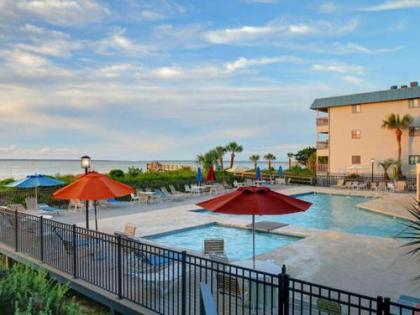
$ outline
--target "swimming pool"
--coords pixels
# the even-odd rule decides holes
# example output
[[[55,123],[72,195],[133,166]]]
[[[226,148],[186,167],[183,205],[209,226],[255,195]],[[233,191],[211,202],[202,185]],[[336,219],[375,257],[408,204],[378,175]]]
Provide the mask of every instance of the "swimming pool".
[[[309,194],[295,195],[295,197],[312,203],[312,205],[307,211],[293,214],[277,216],[262,216],[256,217],[257,221],[267,220],[311,228],[339,231],[355,234],[359,234],[384,237],[395,237],[406,228],[405,220],[392,218],[392,217],[373,212],[358,208],[355,205],[369,200],[369,198],[356,196],[334,195],[314,193],[307,193]],[[208,214],[212,212],[204,210],[204,213]]]
[[[252,231],[245,229],[222,226],[218,224],[210,224],[186,229],[148,236],[145,238],[169,246],[175,246],[181,248],[202,252],[205,239],[221,238],[225,239],[225,251],[230,260],[243,260],[252,257]],[[287,245],[300,239],[300,238],[270,233],[256,232],[256,256]]]

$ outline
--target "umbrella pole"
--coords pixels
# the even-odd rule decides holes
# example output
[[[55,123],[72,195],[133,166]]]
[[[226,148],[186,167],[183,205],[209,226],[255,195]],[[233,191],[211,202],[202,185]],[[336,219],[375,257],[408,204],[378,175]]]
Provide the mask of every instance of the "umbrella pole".
[[[253,267],[255,270],[255,254],[256,256],[255,250],[256,246],[255,237],[255,215],[252,215],[252,233],[253,249]]]
[[[38,209],[38,190],[36,185],[35,188],[35,209]]]
[[[98,227],[97,216],[97,207],[96,200],[94,200],[94,205],[95,221],[95,225],[96,231],[98,231]]]
[[[86,215],[86,229],[89,229],[89,201],[87,200],[85,201]]]

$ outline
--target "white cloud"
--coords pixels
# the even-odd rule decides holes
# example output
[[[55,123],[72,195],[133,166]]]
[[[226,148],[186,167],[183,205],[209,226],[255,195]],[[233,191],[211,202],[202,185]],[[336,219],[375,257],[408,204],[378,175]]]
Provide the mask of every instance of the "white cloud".
[[[367,83],[365,82],[367,81],[362,78],[355,76],[349,75],[345,75],[347,76],[342,76],[341,79],[346,82],[352,84],[357,85],[361,85]]]
[[[377,5],[367,7],[362,9],[364,11],[379,11],[394,10],[401,9],[416,8],[420,7],[420,0],[390,0],[384,2]]]
[[[296,57],[290,56],[280,56],[278,57],[269,57],[253,58],[249,59],[244,57],[241,57],[234,61],[229,63],[225,63],[225,68],[226,72],[230,73],[240,69],[246,68],[250,66],[260,65],[264,65],[280,63],[300,63],[305,62],[301,59]]]
[[[364,74],[365,70],[363,66],[358,65],[354,65],[342,63],[325,63],[321,64],[316,64],[312,65],[312,69],[313,71],[324,72],[328,72],[346,74],[354,74],[359,75]]]
[[[225,44],[230,43],[251,41],[253,40],[277,36],[300,36],[317,34],[328,35],[336,35],[354,31],[358,25],[358,19],[353,19],[342,25],[337,25],[327,21],[320,21],[313,23],[299,23],[291,24],[272,22],[262,26],[244,26],[236,28],[228,28],[221,30],[208,31],[204,35],[205,40],[213,44]]]
[[[119,28],[110,33],[108,37],[105,38],[94,44],[96,48],[99,53],[108,54],[118,53],[123,52],[127,54],[147,54],[151,52],[152,48],[149,46],[136,43],[124,35],[126,30]]]
[[[273,4],[279,2],[276,0],[244,0],[244,2],[251,3],[269,4]]]
[[[319,8],[320,12],[325,13],[332,13],[336,11],[337,9],[337,7],[335,3],[331,1],[327,1],[320,4]]]
[[[52,24],[63,25],[84,25],[92,22],[96,22],[100,21],[110,14],[109,10],[93,0],[80,0],[76,1],[72,0],[20,0],[16,1],[8,1],[8,3],[15,3],[11,8],[19,13],[28,14],[38,18],[41,18]]]

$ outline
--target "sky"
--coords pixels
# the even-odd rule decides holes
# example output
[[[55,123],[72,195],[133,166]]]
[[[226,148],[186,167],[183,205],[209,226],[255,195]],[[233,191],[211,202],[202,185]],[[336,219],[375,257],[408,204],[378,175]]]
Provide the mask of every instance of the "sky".
[[[234,140],[244,146],[244,151],[238,158],[246,161],[251,154],[275,153],[277,160],[286,160],[286,154],[315,143],[315,113],[308,108],[315,98],[384,89],[418,80],[420,67],[418,31],[420,0],[328,1],[296,0],[125,0],[111,1],[89,0],[0,0],[0,158],[23,158],[76,159],[87,153],[96,159],[137,160],[166,159],[194,159],[197,154]]]

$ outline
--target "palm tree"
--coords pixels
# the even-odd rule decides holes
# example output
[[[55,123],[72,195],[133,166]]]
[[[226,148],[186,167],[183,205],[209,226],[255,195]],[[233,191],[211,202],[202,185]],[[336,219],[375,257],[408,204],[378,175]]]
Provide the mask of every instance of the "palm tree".
[[[252,154],[249,158],[251,162],[252,161],[254,164],[254,168],[256,171],[258,160],[259,162],[260,156],[256,154],[255,154],[253,156]]]
[[[404,231],[400,237],[404,239],[409,240],[404,246],[409,247],[409,250],[407,254],[419,257],[420,255],[420,205],[416,200],[408,211],[413,216],[414,220],[407,224],[408,229]],[[416,276],[416,280],[420,280],[420,275]]]
[[[276,156],[274,154],[270,153],[269,153],[264,156],[264,159],[268,161],[268,166],[270,177],[271,177],[272,166],[271,165],[272,161],[276,159]]]
[[[295,153],[290,152],[286,154],[288,155],[287,156],[289,160],[289,171],[291,168],[291,159],[293,158],[294,154]]]
[[[226,148],[222,146],[217,146],[214,150],[217,156],[218,161],[219,161],[222,172],[224,169],[224,161],[223,161],[225,153],[226,153]]]
[[[390,114],[386,120],[383,120],[382,127],[382,128],[386,128],[390,130],[394,130],[395,132],[397,142],[398,146],[398,161],[402,162],[401,161],[401,138],[404,130],[406,130],[409,126],[413,119],[410,115],[407,114],[402,117],[401,118],[399,114],[392,114],[394,113]],[[398,170],[398,176],[402,175],[401,171],[401,167],[399,167]]]
[[[240,153],[243,151],[243,147],[235,142],[230,142],[226,147],[226,151],[230,152],[231,154],[230,164],[230,168],[233,168],[234,166],[235,155],[236,153]]]
[[[388,171],[391,166],[394,165],[395,161],[392,159],[387,159],[383,161],[378,163],[378,165],[382,167],[384,171],[384,180],[386,181],[390,180],[389,179]]]

